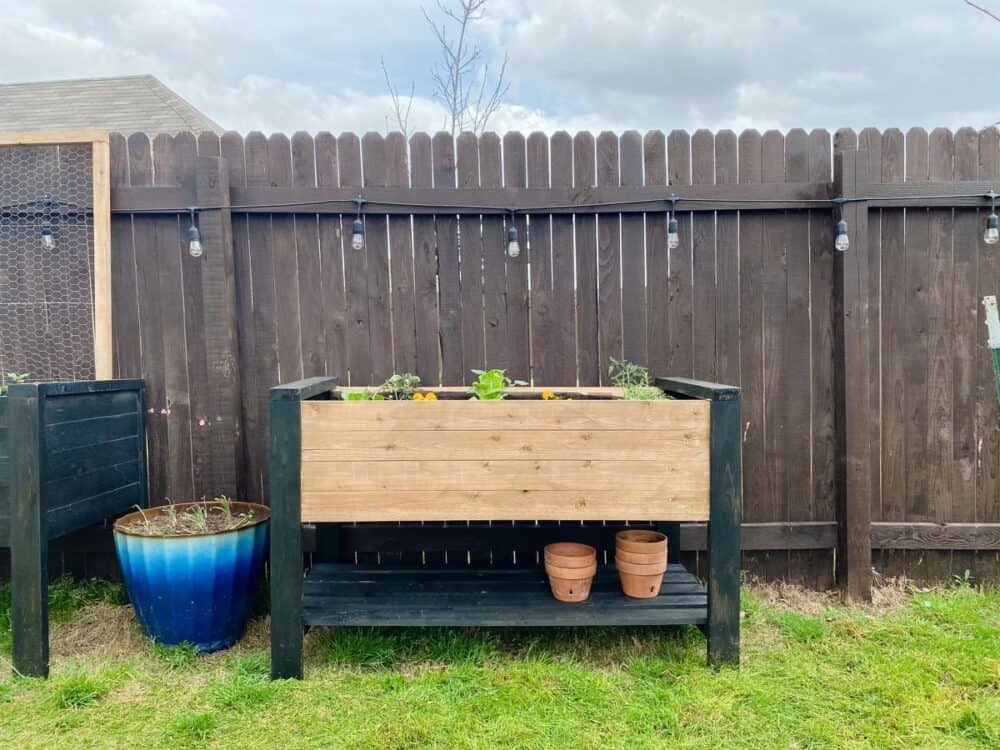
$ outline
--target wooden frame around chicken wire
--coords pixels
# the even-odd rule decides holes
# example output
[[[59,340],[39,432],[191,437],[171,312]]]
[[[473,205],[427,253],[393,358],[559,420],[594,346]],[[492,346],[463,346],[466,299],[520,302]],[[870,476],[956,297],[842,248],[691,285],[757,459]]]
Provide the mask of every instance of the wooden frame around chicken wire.
[[[82,131],[53,130],[32,132],[0,132],[0,147],[15,146],[54,146],[92,143],[92,202],[94,242],[94,352],[95,378],[99,380],[113,378],[111,282],[110,195],[110,161],[109,138],[107,131],[92,130]]]

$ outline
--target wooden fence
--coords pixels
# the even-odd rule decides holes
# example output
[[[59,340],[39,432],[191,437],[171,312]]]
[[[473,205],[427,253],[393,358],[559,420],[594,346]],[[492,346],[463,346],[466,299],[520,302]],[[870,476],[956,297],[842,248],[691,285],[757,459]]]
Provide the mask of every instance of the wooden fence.
[[[738,384],[744,390],[745,564],[753,573],[825,586],[833,583],[835,547],[863,570],[871,536],[875,566],[887,573],[943,578],[970,568],[978,578],[1000,576],[1000,502],[997,410],[979,298],[998,289],[996,250],[982,243],[985,199],[953,197],[983,193],[1000,179],[1000,142],[996,130],[795,131],[685,132],[470,135],[353,135],[111,135],[115,376],[147,379],[151,498],[180,501],[223,493],[266,502],[267,388],[302,377],[329,374],[353,384],[376,384],[395,371],[415,371],[426,383],[465,384],[472,368],[497,367],[541,385],[605,383],[607,358],[624,356],[656,372]],[[679,205],[681,247],[667,252],[665,208],[633,201],[673,193],[702,200]],[[842,206],[851,224],[851,249],[839,258],[833,248],[834,196],[869,198]],[[565,206],[515,214],[525,252],[516,260],[504,255],[510,206]],[[197,260],[186,253],[187,205],[213,208],[197,213],[206,254]],[[343,200],[360,194],[365,198],[366,248],[350,249],[353,206]],[[689,528],[683,537],[689,550],[703,549],[703,530]],[[464,203],[493,207],[478,212],[440,209]],[[834,175],[835,153],[846,166]]]

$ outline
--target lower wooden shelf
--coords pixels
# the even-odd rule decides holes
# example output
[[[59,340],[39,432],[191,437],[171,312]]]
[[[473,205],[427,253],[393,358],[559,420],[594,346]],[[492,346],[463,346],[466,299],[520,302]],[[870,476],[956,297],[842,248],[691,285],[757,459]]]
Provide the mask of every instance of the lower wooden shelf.
[[[601,566],[594,581],[590,598],[585,602],[568,604],[554,601],[543,569],[459,569],[360,567],[347,564],[322,564],[311,567],[304,582],[303,619],[309,625],[376,626],[470,626],[494,627],[515,626],[535,627],[552,626],[659,625],[705,624],[707,620],[706,589],[696,577],[679,564],[669,566],[659,597],[641,600],[628,598],[622,593],[614,565]]]

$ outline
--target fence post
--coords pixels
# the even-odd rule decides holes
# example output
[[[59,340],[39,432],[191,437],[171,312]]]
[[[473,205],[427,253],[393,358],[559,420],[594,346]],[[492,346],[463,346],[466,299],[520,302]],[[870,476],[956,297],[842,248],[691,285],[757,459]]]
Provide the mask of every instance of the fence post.
[[[850,201],[841,204],[841,216],[847,222],[850,241],[849,250],[835,254],[836,331],[838,383],[836,417],[839,453],[837,487],[838,541],[837,574],[839,585],[848,599],[870,600],[871,596],[871,495],[872,475],[869,421],[872,417],[869,387],[869,355],[871,328],[868,225],[868,203],[854,200],[869,181],[866,162],[858,157],[858,151],[848,150],[835,155],[834,194]]]
[[[242,476],[243,439],[240,372],[238,362],[237,311],[230,200],[229,169],[223,157],[200,156],[196,163],[196,201],[198,206],[222,207],[200,211],[199,224],[204,252],[202,260],[202,289],[205,323],[205,337],[213,423],[211,428],[212,476],[207,480],[213,494],[246,497],[238,485]]]

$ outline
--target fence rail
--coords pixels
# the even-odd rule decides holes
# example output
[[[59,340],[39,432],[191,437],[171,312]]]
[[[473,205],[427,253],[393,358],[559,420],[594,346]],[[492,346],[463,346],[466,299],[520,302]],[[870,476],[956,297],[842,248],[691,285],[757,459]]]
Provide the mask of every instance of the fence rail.
[[[543,384],[601,385],[611,355],[645,363],[655,372],[741,385],[744,396],[744,518],[760,537],[744,561],[753,573],[825,586],[833,582],[837,528],[841,560],[863,581],[869,554],[883,571],[941,577],[970,568],[977,577],[1000,578],[1000,442],[990,360],[979,298],[997,292],[997,253],[981,240],[988,190],[1000,188],[1000,139],[995,129],[910,131],[663,132],[449,135],[351,134],[111,135],[114,352],[117,376],[147,378],[152,498],[180,500],[224,493],[266,501],[267,388],[277,383],[328,374],[351,384],[376,384],[395,371],[414,371],[428,384],[467,384],[472,368],[505,367],[511,376]],[[187,206],[197,206],[205,256],[195,260],[186,252]],[[353,252],[350,237],[357,195],[365,199],[366,247]],[[851,250],[837,258],[832,226],[842,212],[849,219]],[[666,210],[676,206],[682,246],[667,251]],[[506,232],[512,219],[525,248],[520,258],[506,257]],[[683,537],[696,555],[698,529]]]

